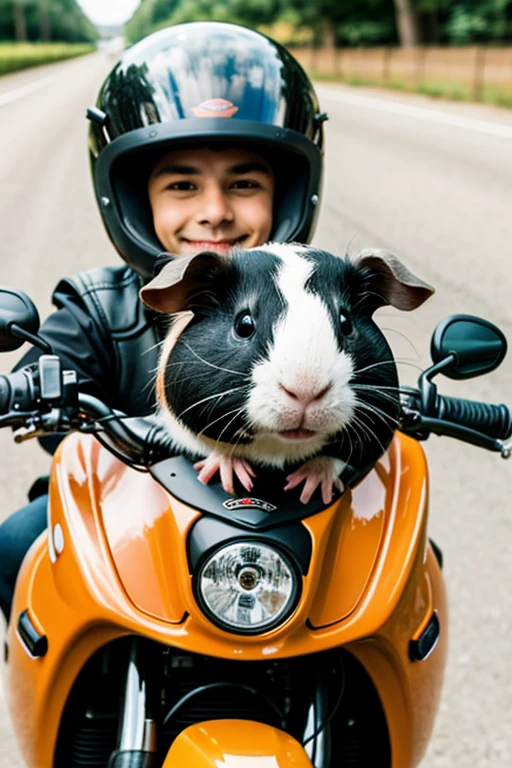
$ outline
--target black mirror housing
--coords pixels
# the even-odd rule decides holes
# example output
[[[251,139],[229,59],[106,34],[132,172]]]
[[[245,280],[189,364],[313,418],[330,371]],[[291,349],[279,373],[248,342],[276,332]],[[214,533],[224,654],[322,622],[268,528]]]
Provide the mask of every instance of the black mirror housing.
[[[449,316],[439,323],[434,332],[431,343],[431,356],[434,364],[440,363],[451,355],[455,357],[454,361],[442,369],[443,374],[452,379],[464,379],[474,377],[488,373],[500,365],[507,352],[507,341],[502,331],[496,326],[488,321],[478,317],[469,315],[458,314]]]
[[[22,346],[25,340],[14,334],[11,329],[13,325],[17,326],[33,336],[37,335],[40,325],[39,315],[35,306],[32,301],[24,292],[14,289],[0,286],[0,352],[7,352],[15,350]]]

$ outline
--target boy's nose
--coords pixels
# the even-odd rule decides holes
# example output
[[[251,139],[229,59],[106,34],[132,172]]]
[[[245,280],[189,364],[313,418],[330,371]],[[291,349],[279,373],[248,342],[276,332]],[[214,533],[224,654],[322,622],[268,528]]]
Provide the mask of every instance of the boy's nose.
[[[221,189],[213,188],[204,192],[201,209],[198,217],[200,224],[208,224],[212,226],[217,226],[224,221],[233,221],[234,215],[227,196]]]

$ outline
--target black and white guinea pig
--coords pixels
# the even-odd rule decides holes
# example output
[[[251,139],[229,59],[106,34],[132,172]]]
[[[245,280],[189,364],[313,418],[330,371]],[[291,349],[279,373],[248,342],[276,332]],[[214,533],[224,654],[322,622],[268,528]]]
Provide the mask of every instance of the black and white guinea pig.
[[[228,256],[206,251],[190,257],[170,257],[158,275],[140,291],[142,300],[154,310],[176,316],[162,347],[156,382],[161,417],[178,449],[198,459],[199,479],[206,483],[219,471],[224,488],[233,494],[233,471],[248,491],[257,465],[294,469],[287,477],[286,490],[304,483],[300,501],[307,502],[318,487],[326,504],[332,499],[333,488],[344,489],[340,477],[346,467],[372,467],[389,445],[395,428],[398,411],[397,373],[391,350],[371,316],[378,307],[388,304],[403,310],[414,310],[432,294],[434,289],[411,274],[398,259],[386,251],[364,250],[355,261],[298,244],[270,244],[249,250],[234,250]]]

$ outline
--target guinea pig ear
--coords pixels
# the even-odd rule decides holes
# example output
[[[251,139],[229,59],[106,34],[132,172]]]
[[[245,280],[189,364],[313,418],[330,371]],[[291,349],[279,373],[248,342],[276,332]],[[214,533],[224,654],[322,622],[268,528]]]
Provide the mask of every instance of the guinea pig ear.
[[[139,291],[140,298],[148,307],[162,313],[174,313],[186,310],[189,299],[203,284],[211,275],[212,271],[226,263],[226,257],[214,252],[206,251],[186,257],[181,256],[171,257],[156,276]]]
[[[381,249],[364,249],[357,258],[356,266],[362,277],[362,297],[366,306],[373,311],[381,306],[391,305],[401,310],[409,311],[418,307],[434,293],[435,289],[425,282],[411,273],[399,259],[389,252]]]

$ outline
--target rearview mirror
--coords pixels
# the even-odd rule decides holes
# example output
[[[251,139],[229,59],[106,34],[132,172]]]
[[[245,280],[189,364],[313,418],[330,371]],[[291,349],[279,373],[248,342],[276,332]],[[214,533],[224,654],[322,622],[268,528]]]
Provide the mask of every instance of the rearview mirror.
[[[434,363],[439,363],[451,355],[455,356],[454,362],[443,368],[442,373],[452,379],[463,379],[478,376],[489,372],[498,367],[504,358],[507,351],[507,341],[502,331],[490,322],[478,317],[467,315],[452,315],[440,322],[434,332],[431,343],[431,356]]]
[[[0,287],[0,352],[8,352],[19,348],[27,339],[16,335],[16,328],[32,336],[37,336],[40,324],[40,319],[36,308],[31,299],[21,291],[5,287]]]

